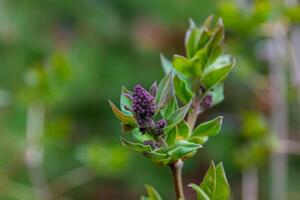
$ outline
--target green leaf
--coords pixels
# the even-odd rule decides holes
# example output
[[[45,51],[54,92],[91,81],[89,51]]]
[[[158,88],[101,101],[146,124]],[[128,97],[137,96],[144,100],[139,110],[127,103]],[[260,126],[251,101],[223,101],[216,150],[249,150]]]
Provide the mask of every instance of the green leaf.
[[[208,136],[204,136],[192,137],[194,136],[190,137],[189,136],[188,141],[191,142],[196,143],[201,145],[205,144],[208,140]]]
[[[188,86],[188,85],[187,81],[182,79],[177,75],[175,75],[174,80],[174,85],[175,93],[180,100],[185,104],[191,100],[194,96],[193,92],[191,90]]]
[[[209,93],[207,94],[212,96],[212,105],[210,106],[214,106],[220,103],[224,100],[224,88],[223,84],[220,84],[216,86],[217,87],[212,88],[212,90],[208,92]]]
[[[172,62],[175,69],[179,72],[188,77],[191,77],[195,75],[195,70],[196,70],[194,66],[194,62],[191,60],[183,56],[178,55],[174,55],[173,60]]]
[[[213,162],[211,162],[211,164],[208,170],[205,175],[200,187],[193,184],[188,185],[193,188],[197,193],[197,196],[198,200],[228,200],[230,195],[230,190],[229,185],[227,181],[224,169],[222,163],[218,164],[216,168]]]
[[[165,57],[163,54],[160,54],[160,58],[163,69],[165,73],[166,74],[167,74],[172,71],[173,67],[171,61],[170,61],[166,58]]]
[[[127,88],[123,87],[122,88],[120,100],[120,103],[121,111],[126,114],[128,115],[132,115],[132,113],[125,108],[125,106],[129,108],[133,107],[132,106],[132,99],[131,99],[127,96],[132,94]]]
[[[218,134],[220,132],[222,124],[223,118],[224,117],[220,116],[214,119],[201,124],[197,126],[193,132],[192,137],[197,137],[210,136],[214,136]]]
[[[216,170],[214,162],[211,162],[211,164],[205,175],[201,184],[200,183],[200,188],[204,191],[211,200],[214,200],[214,196],[215,196],[217,182],[216,181]]]
[[[191,153],[192,153],[196,150],[202,147],[201,145],[197,144],[182,140],[181,140],[179,141],[178,141],[169,149],[167,153],[172,159],[172,161],[175,161],[184,157]]]
[[[131,142],[122,137],[120,137],[121,142],[123,146],[136,151],[141,152],[149,152],[151,151],[151,147],[148,145],[143,145],[145,144]]]
[[[149,140],[153,140],[153,138],[148,134],[147,133],[143,134],[139,131],[139,128],[135,128],[132,132],[132,136],[133,138],[141,143],[142,143]]]
[[[166,119],[168,123],[168,126],[164,128],[164,131],[167,132],[170,130],[180,122],[182,121],[190,108],[191,104],[191,100],[189,103],[184,106],[179,108],[175,111],[174,111],[170,117],[171,118]]]
[[[219,43],[219,45],[217,45],[214,47],[213,48],[210,53],[207,61],[207,66],[208,66],[215,62],[218,57],[221,56],[221,55],[223,51],[222,47]]]
[[[122,112],[109,100],[109,103],[114,114],[118,119],[122,121],[123,124],[127,124],[131,125],[135,127],[137,127],[137,123],[134,117],[129,115],[127,115]]]
[[[177,139],[180,140],[182,140],[188,138],[188,137],[190,133],[190,128],[188,124],[183,120],[177,125],[178,131]]]
[[[165,153],[161,153],[153,151],[151,152],[145,152],[147,151],[143,152],[143,155],[147,157],[148,158],[149,158],[154,161],[157,161],[168,158],[169,156]]]
[[[235,61],[232,57],[231,62],[230,62],[224,65],[218,66],[210,67],[210,70],[207,70],[203,75],[201,82],[207,91],[208,91],[217,85],[225,79],[229,73],[233,68],[235,63]]]
[[[214,31],[212,36],[211,37],[208,43],[207,42],[206,47],[208,50],[209,54],[213,51],[214,47],[218,45],[223,41],[224,37],[224,27],[223,22],[221,18],[219,18],[217,26]]]
[[[166,141],[168,144],[169,145],[171,146],[175,144],[178,132],[178,130],[177,126],[173,127],[167,134]]]
[[[155,98],[155,102],[158,107],[160,108],[164,106],[174,98],[174,88],[172,72],[171,70],[161,81],[158,86]]]
[[[230,195],[230,187],[226,177],[225,171],[223,165],[222,161],[221,164],[220,162],[216,167],[216,175],[217,181],[216,179],[217,184],[215,198],[217,200],[228,200]]]
[[[149,197],[147,198],[150,200],[162,200],[161,196],[160,196],[156,190],[151,186],[149,185],[145,185],[147,192]]]
[[[162,116],[162,118],[166,119],[170,118],[170,117],[175,110],[178,109],[178,106],[176,98],[172,98],[174,99],[170,101],[165,107],[160,110],[160,112]]]
[[[193,183],[192,183],[187,186],[191,187],[194,191],[195,190],[197,194],[197,200],[211,200],[207,195],[200,187]]]
[[[196,27],[196,25],[191,19],[190,21],[190,29],[186,32],[185,39],[185,50],[186,48],[187,57],[189,58],[193,57],[197,50],[198,43],[202,33],[201,29]]]

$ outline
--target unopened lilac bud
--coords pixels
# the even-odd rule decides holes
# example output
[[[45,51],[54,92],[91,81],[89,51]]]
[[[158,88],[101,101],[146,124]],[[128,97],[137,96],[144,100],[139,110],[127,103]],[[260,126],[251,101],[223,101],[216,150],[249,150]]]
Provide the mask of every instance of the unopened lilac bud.
[[[154,97],[149,94],[142,86],[138,85],[136,85],[133,92],[133,104],[132,109],[140,127],[141,128],[149,127],[153,123],[153,119],[156,107],[154,101]]]
[[[210,108],[212,104],[212,102],[213,100],[211,95],[207,95],[204,99],[202,103],[202,107],[203,106],[206,108]]]
[[[157,127],[158,127],[162,129],[162,128],[166,127],[167,123],[166,120],[162,119],[160,120],[156,123]]]

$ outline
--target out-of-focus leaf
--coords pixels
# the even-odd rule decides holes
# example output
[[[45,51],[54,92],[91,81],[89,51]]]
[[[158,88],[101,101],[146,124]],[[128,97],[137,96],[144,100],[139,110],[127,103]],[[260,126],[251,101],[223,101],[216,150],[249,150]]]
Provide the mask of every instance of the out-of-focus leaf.
[[[174,111],[170,117],[170,118],[167,119],[168,125],[168,126],[164,128],[164,131],[167,132],[170,130],[180,122],[182,121],[190,108],[191,104],[191,100],[189,103],[184,106],[179,108],[175,111]]]
[[[193,132],[192,137],[196,137],[211,136],[217,135],[220,132],[222,124],[223,118],[224,117],[220,116],[214,119],[201,124],[197,126]]]
[[[174,88],[172,72],[171,70],[161,81],[158,86],[155,98],[155,102],[158,107],[160,108],[164,106],[171,101],[174,97]]]
[[[122,112],[110,101],[109,102],[109,103],[115,116],[125,124],[129,124],[135,127],[137,126],[137,123],[134,117],[129,115],[127,115]]]
[[[194,96],[193,92],[191,90],[188,86],[187,82],[179,77],[180,76],[176,75],[174,77],[174,87],[176,96],[185,104],[191,100]]]
[[[136,151],[141,152],[149,152],[151,151],[151,147],[149,145],[145,145],[140,143],[131,142],[122,137],[120,137],[121,143],[122,141],[123,146]]]
[[[175,161],[184,157],[194,151],[202,147],[201,145],[189,142],[184,140],[179,140],[181,141],[178,141],[169,149],[167,153],[172,159],[172,161]]]
[[[145,199],[152,200],[162,200],[161,196],[160,196],[156,190],[151,186],[149,185],[145,185],[147,192],[148,196],[149,197]]]

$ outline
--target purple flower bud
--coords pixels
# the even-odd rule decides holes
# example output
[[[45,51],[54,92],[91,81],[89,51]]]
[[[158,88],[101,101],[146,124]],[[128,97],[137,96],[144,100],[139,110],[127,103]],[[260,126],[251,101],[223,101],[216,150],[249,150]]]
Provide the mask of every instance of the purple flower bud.
[[[153,119],[155,111],[155,107],[154,99],[142,86],[138,85],[136,85],[133,92],[133,104],[132,109],[140,127],[144,131],[142,131],[143,133],[146,129],[143,128],[150,127],[153,123]]]
[[[166,120],[162,119],[156,122],[157,127],[158,127],[162,129],[165,127],[166,127],[167,123]]]
[[[206,95],[201,104],[201,106],[202,106],[206,108],[210,108],[212,105],[213,100],[211,95],[207,95],[207,97]]]

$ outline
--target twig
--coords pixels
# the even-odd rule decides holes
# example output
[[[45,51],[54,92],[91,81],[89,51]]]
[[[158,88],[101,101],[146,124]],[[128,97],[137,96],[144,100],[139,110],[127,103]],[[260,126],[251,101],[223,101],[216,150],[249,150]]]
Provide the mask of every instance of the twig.
[[[184,164],[182,160],[178,160],[178,161],[170,165],[171,171],[172,169],[172,174],[174,182],[174,183],[176,194],[177,199],[183,200],[184,198],[183,186],[182,181],[182,169]]]

